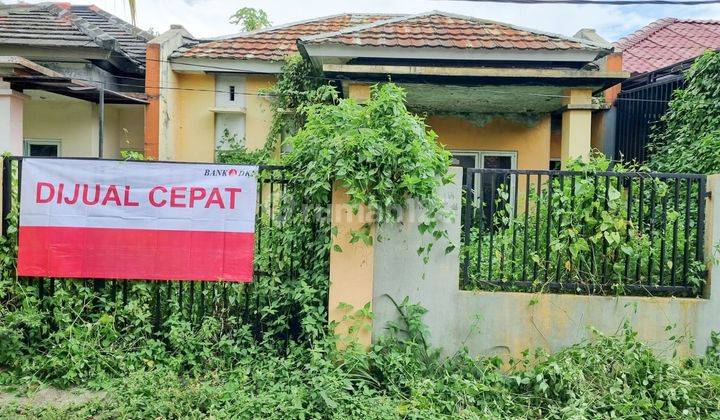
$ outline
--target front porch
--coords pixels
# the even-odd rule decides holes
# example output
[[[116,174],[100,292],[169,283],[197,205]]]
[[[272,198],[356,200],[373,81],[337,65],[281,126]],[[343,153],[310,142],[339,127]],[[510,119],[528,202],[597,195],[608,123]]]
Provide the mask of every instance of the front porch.
[[[22,57],[0,57],[0,150],[16,155],[34,156],[121,158],[121,151],[143,151],[144,133],[144,113],[146,101],[137,95],[118,92],[102,88],[90,81],[73,79]]]
[[[609,71],[526,69],[450,68],[404,66],[377,66],[325,65],[323,70],[333,76],[344,79],[343,88],[345,96],[362,101],[368,97],[370,84],[390,79],[407,90],[407,107],[426,118],[427,125],[436,132],[440,141],[456,158],[456,164],[468,168],[525,169],[558,169],[571,158],[588,155],[592,149],[603,150],[602,133],[603,105],[593,95],[625,77],[622,73]]]

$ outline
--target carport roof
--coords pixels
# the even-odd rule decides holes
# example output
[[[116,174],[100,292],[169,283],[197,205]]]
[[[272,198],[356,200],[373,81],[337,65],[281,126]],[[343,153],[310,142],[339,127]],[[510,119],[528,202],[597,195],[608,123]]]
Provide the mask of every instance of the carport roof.
[[[36,89],[93,102],[99,102],[100,89],[97,85],[81,80],[77,80],[54,71],[22,57],[12,56],[0,56],[0,81],[9,82],[14,90]],[[105,103],[126,104],[147,104],[145,94],[122,93],[104,89]]]

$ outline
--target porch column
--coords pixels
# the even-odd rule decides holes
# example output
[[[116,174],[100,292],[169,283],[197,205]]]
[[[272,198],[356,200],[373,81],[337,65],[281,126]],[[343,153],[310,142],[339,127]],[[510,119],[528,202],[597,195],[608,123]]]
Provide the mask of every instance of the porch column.
[[[592,89],[569,89],[564,92],[566,96],[563,101],[564,105],[564,109],[562,115],[562,126],[561,149],[562,168],[565,168],[568,159],[579,157],[587,158],[590,153],[591,147],[592,93]]]
[[[24,100],[28,97],[17,91],[12,90],[10,84],[0,79],[0,153],[8,152],[14,155],[23,155],[23,114]]]

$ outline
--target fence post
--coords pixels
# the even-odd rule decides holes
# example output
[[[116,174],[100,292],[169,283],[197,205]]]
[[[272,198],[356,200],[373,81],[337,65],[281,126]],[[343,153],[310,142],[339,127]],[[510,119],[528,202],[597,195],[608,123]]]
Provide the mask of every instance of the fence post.
[[[369,244],[361,240],[354,241],[352,233],[360,231],[365,224],[369,224],[369,233],[373,238],[375,231],[375,226],[369,211],[362,205],[356,215],[348,203],[349,198],[345,190],[336,185],[333,189],[331,207],[332,242],[330,258],[330,285],[328,307],[329,323],[334,324],[335,332],[339,337],[338,346],[343,348],[353,341],[366,348],[371,344],[372,320],[362,308],[372,310],[374,253],[374,243]]]
[[[706,264],[708,268],[708,273],[705,286],[703,289],[703,297],[708,299],[720,301],[720,291],[712,292],[713,283],[720,285],[720,265],[717,260],[719,256],[716,250],[720,245],[720,174],[714,174],[707,177],[706,186],[706,190],[709,195],[705,209],[705,225],[704,252]]]
[[[10,210],[11,190],[11,184],[10,180],[11,172],[11,161],[8,157],[4,157],[0,162],[2,168],[0,172],[2,175],[2,182],[0,182],[0,201],[1,199],[0,208],[2,209],[1,232],[2,235],[7,235],[8,223],[7,218]]]

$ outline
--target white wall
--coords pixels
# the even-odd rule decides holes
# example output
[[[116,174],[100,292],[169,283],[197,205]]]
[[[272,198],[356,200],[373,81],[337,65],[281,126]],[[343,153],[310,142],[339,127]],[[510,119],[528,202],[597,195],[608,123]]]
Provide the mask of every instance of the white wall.
[[[23,129],[25,139],[56,140],[61,141],[61,152],[63,157],[94,157],[98,155],[98,105],[94,103],[61,96],[39,91],[30,91],[31,98],[25,102]],[[106,105],[105,118],[104,158],[119,158],[121,149],[142,151],[144,139],[144,105]]]

